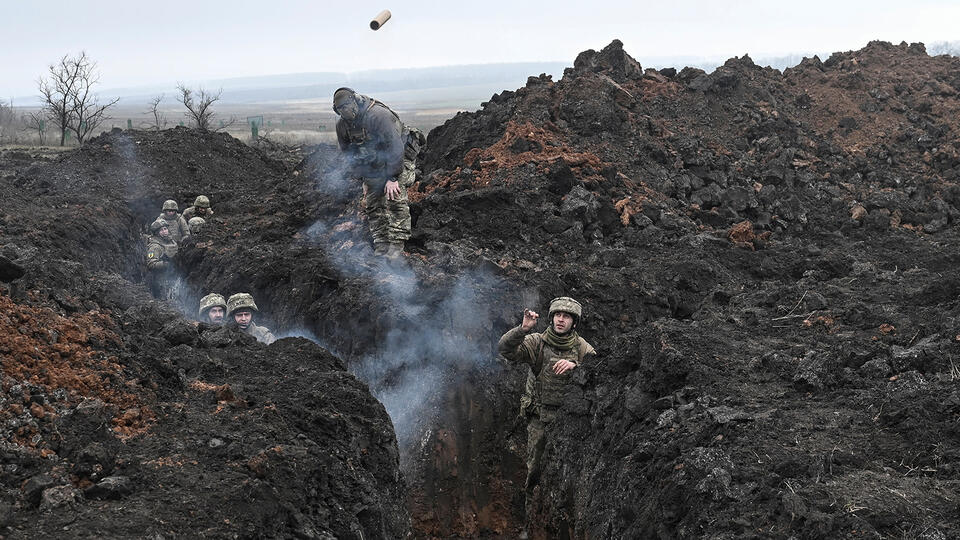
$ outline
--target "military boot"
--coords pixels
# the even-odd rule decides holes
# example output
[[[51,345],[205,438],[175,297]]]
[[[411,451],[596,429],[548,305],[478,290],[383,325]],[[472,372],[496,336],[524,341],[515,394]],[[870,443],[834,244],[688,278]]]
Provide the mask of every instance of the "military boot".
[[[389,259],[394,260],[402,258],[403,252],[404,244],[400,243],[389,243],[386,248],[385,256]]]

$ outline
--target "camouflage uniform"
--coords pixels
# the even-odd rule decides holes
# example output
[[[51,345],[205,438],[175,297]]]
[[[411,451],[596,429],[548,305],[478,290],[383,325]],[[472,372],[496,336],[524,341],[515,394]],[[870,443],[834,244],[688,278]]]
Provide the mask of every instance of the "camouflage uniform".
[[[190,219],[194,217],[198,217],[206,219],[213,215],[213,211],[210,207],[209,199],[205,196],[201,195],[196,198],[193,206],[191,206],[184,210],[181,216],[189,224]],[[202,209],[202,213],[197,210]]]
[[[174,270],[173,261],[178,251],[178,244],[169,238],[165,239],[157,235],[153,235],[148,238],[147,246],[146,265],[149,272],[149,285],[152,293],[157,299],[169,300],[173,299],[175,289],[174,284],[176,277]]]
[[[255,323],[251,322],[246,329],[242,329],[243,332],[254,337],[260,342],[268,345],[276,341],[276,337],[265,327],[256,325]]]
[[[227,317],[232,320],[235,312],[242,309],[247,309],[254,313],[258,313],[259,311],[252,296],[248,293],[236,293],[227,300]],[[276,341],[276,337],[265,327],[256,325],[252,319],[247,328],[240,328],[241,331],[256,338],[259,341],[268,345]]]
[[[575,370],[580,369],[583,362],[596,353],[593,347],[581,337],[577,337],[577,344],[568,350],[559,350],[547,344],[544,338],[546,333],[528,333],[518,326],[505,333],[498,342],[498,350],[501,356],[512,363],[526,363],[530,368],[524,395],[521,401],[521,413],[528,421],[526,493],[530,494],[538,481],[542,468],[542,460],[546,442],[545,433],[548,425],[557,419],[559,408],[565,399],[567,387]],[[560,359],[572,362],[578,366],[558,376],[552,369]],[[568,310],[551,308],[550,317],[557,311]],[[553,300],[552,306],[559,300],[568,300],[564,297]],[[575,313],[577,320],[581,313]]]
[[[170,236],[177,244],[181,244],[185,238],[190,237],[190,230],[187,222],[180,214],[172,220],[167,220],[162,212],[157,219],[163,219],[168,221],[169,225]]]
[[[352,121],[342,117],[337,121],[336,130],[340,149],[349,155],[354,165],[354,174],[361,178],[367,189],[365,200],[365,212],[373,241],[379,249],[387,245],[398,246],[401,250],[404,242],[410,237],[411,223],[407,190],[414,182],[416,152],[422,139],[414,146],[408,144],[412,133],[420,134],[405,127],[396,114],[384,104],[374,99],[351,92],[359,107],[359,114]],[[391,180],[399,182],[399,195],[393,200],[389,200],[384,192],[385,184]]]

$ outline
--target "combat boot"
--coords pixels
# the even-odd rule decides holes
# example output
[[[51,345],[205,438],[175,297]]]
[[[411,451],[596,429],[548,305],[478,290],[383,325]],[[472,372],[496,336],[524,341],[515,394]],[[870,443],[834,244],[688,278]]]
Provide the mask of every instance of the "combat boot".
[[[385,256],[389,259],[394,260],[402,258],[404,245],[401,243],[391,243],[386,246]]]

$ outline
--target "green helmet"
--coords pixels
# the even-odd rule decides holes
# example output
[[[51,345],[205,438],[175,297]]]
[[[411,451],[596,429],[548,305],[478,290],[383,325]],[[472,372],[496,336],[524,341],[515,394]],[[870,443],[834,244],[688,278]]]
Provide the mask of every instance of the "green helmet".
[[[150,227],[150,231],[155,234],[159,233],[162,228],[168,228],[169,226],[168,222],[164,219],[161,218],[156,220],[152,223]]]
[[[195,234],[201,232],[205,226],[206,220],[200,217],[193,217],[188,220],[188,225],[191,233]]]
[[[582,315],[582,307],[580,303],[571,297],[558,297],[551,301],[549,309],[548,318],[552,320],[553,316],[556,312],[565,312],[574,316],[575,321],[579,321]]]
[[[162,210],[165,211],[170,210],[179,211],[178,204],[175,200],[165,200],[162,206]]]
[[[194,206],[201,208],[210,208],[210,202],[208,196],[200,195],[195,198]]]
[[[202,319],[206,316],[207,311],[214,307],[221,307],[225,309],[227,308],[227,303],[222,295],[216,293],[212,293],[201,298],[199,305],[199,318]]]
[[[253,311],[259,311],[252,296],[248,293],[236,293],[231,295],[227,301],[227,316],[229,317],[233,315],[235,311],[245,308],[251,309]]]

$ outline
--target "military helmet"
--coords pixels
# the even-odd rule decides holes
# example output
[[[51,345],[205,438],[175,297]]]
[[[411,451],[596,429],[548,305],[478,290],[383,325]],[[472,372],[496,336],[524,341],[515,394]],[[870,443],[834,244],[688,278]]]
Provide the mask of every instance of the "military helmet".
[[[235,311],[244,308],[248,308],[254,311],[259,311],[252,296],[248,293],[236,293],[231,295],[227,301],[227,317],[232,316]]]
[[[161,218],[154,221],[150,226],[150,231],[155,234],[159,232],[162,228],[169,227],[169,223],[164,219]]]
[[[226,301],[222,295],[215,293],[211,293],[201,298],[198,312],[199,318],[203,319],[209,310],[214,307],[221,307],[226,309],[227,305]]]
[[[191,233],[198,233],[202,231],[206,222],[206,220],[200,217],[193,217],[188,220],[188,225],[190,229]]]
[[[340,105],[341,105],[349,100],[355,100],[356,93],[353,89],[346,87],[341,87],[334,92],[333,99],[333,109],[336,113]]]
[[[194,202],[194,206],[201,208],[210,208],[210,202],[208,196],[200,195],[196,197]]]
[[[175,200],[165,200],[162,206],[162,210],[165,211],[170,210],[179,211],[178,204]]]
[[[552,320],[553,316],[556,312],[565,312],[574,316],[575,321],[579,321],[582,315],[582,307],[580,303],[571,297],[558,297],[551,301],[549,309],[548,318]]]

